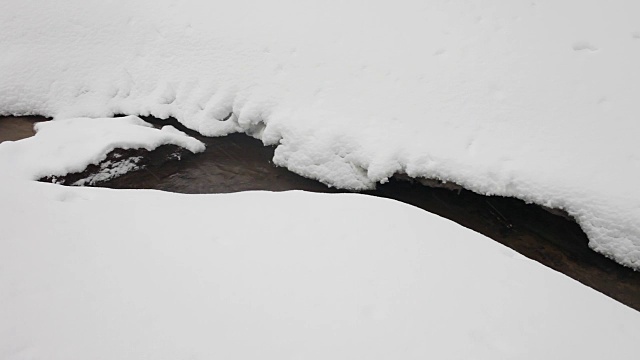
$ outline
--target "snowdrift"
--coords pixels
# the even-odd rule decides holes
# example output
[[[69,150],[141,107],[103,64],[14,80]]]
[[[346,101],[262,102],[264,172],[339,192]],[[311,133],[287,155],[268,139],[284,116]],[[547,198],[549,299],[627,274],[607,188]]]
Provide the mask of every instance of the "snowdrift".
[[[640,313],[470,230],[409,205],[363,195],[253,192],[224,195],[186,195],[140,190],[133,191],[70,187],[22,181],[16,191],[0,190],[0,202],[13,205],[0,207],[2,234],[0,245],[0,358],[6,359],[164,359],[187,358],[264,359],[298,358],[315,359],[391,358],[500,359],[636,359],[640,328]]]
[[[595,1],[401,1],[397,2],[339,1],[306,2],[282,0],[266,1],[96,1],[74,0],[55,3],[43,1],[9,1],[0,15],[0,114],[42,114],[59,119],[134,114],[176,118],[183,124],[206,135],[218,136],[243,131],[277,147],[274,163],[332,186],[354,189],[371,188],[396,173],[452,181],[479,193],[512,196],[551,207],[564,209],[577,220],[589,237],[591,247],[625,265],[640,270],[640,199],[636,186],[640,181],[640,159],[637,143],[640,132],[640,3],[632,0]]]

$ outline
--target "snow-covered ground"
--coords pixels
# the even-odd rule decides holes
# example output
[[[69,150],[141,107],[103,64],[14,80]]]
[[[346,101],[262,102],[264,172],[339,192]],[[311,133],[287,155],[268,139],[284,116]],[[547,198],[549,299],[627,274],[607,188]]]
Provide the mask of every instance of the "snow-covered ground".
[[[397,172],[455,182],[480,193],[513,196],[570,212],[588,234],[592,248],[628,266],[640,269],[640,198],[636,186],[640,181],[640,156],[637,143],[640,133],[640,4],[637,0],[390,1],[180,1],[166,0],[106,1],[66,0],[61,2],[5,0],[0,18],[0,114],[41,114],[58,118],[107,116],[117,113],[173,116],[186,125],[210,136],[244,131],[278,147],[273,161],[298,173],[342,188],[367,189]]]
[[[192,196],[151,191],[67,187],[30,181],[22,162],[38,164],[38,159],[20,156],[49,153],[63,169],[99,155],[113,139],[103,135],[121,133],[130,146],[155,147],[164,131],[143,127],[133,118],[123,121],[77,119],[46,124],[34,138],[0,144],[0,314],[0,359],[211,359],[352,358],[537,359],[636,359],[640,328],[640,313],[444,218],[398,202],[360,195],[323,195],[300,192],[274,193],[261,192]],[[72,141],[71,133],[93,120],[100,132],[82,134],[95,145]],[[58,135],[60,147],[50,140],[53,133]],[[81,159],[58,155],[83,154]]]
[[[99,119],[119,113],[173,117],[208,136],[243,131],[277,146],[274,162],[337,187],[367,189],[397,172],[455,182],[481,193],[508,195],[569,211],[588,234],[592,248],[640,270],[640,154],[636,145],[640,129],[640,1],[548,1],[274,1],[66,0],[62,2],[9,0],[0,10],[0,114],[38,114],[56,117],[54,122],[39,125],[36,137],[0,144],[0,359],[280,358],[635,359],[640,335],[640,313],[454,223],[398,202],[356,195],[322,195],[297,192],[190,196],[152,191],[123,191],[65,187],[32,181],[44,175],[62,175],[99,161],[115,146],[151,149],[167,143],[201,152],[202,144],[170,127],[155,130],[137,118]]]
[[[68,187],[32,181],[44,173],[76,169],[103,157],[114,145],[150,149],[170,142],[198,151],[202,144],[174,130],[151,128],[135,116],[121,119],[75,119],[38,124],[38,133],[32,138],[0,145],[0,359],[211,359],[352,358],[537,359],[636,359],[640,328],[640,313],[462,226],[419,209],[395,201],[353,194],[325,195],[296,192],[277,193],[255,192],[220,195],[187,195],[150,191]]]

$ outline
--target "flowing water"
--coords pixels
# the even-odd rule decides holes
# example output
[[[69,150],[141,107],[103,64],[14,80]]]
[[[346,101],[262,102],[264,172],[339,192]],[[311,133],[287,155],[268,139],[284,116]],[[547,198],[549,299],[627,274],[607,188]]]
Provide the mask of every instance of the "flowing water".
[[[461,188],[445,188],[437,186],[427,186],[409,179],[393,178],[386,184],[378,186],[376,190],[363,192],[370,195],[394,199],[410,204],[452,220],[466,227],[481,233],[511,248],[526,256],[567,275],[631,307],[640,310],[640,273],[620,265],[589,249],[587,237],[573,220],[565,214],[556,212],[512,198],[479,195]],[[166,161],[167,151],[148,153],[150,166],[144,169],[98,185],[103,187],[137,189],[155,189],[183,193],[223,193],[250,190],[268,190],[272,191],[301,190],[320,192],[343,192],[313,180],[301,177],[271,163],[274,148],[265,146],[259,141],[243,134],[234,134],[219,138],[208,138],[186,129],[174,120],[144,119],[156,125],[171,124],[204,142],[207,147],[204,153],[184,157],[179,161]],[[32,134],[31,126],[38,118],[0,118],[0,141]]]

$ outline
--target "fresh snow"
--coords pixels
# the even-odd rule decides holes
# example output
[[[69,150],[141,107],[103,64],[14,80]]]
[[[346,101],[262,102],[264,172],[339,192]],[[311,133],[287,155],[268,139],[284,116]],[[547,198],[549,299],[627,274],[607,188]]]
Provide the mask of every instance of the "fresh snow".
[[[120,359],[357,359],[637,359],[640,330],[640,313],[457,224],[402,203],[363,195],[253,192],[222,195],[185,195],[151,191],[80,188],[22,181],[10,190],[0,189],[0,210],[2,237],[0,247],[0,359]]]
[[[404,203],[362,195],[254,192],[219,195],[187,195],[150,191],[68,187],[32,181],[46,172],[72,171],[99,159],[114,146],[151,148],[170,142],[198,152],[203,145],[172,128],[154,129],[136,117],[111,119],[77,119],[40,123],[35,137],[0,145],[0,359],[61,359],[272,359],[293,358],[316,359],[574,359],[637,359],[640,330],[640,313],[462,226]]]
[[[640,197],[636,188],[640,180],[640,156],[637,144],[640,133],[640,2],[634,0],[390,1],[176,1],[172,0],[102,1],[66,0],[62,2],[9,0],[0,15],[0,114],[41,114],[61,119],[81,116],[102,117],[120,113],[172,117],[208,136],[243,131],[277,146],[274,163],[337,187],[356,189],[371,188],[396,173],[451,181],[480,193],[510,196],[565,210],[574,217],[588,235],[591,247],[623,264],[640,270]]]
[[[34,182],[41,177],[81,171],[89,164],[101,164],[113,148],[155,148],[168,143],[199,153],[205,145],[170,126],[156,129],[136,116],[109,118],[117,113],[171,117],[208,136],[244,132],[276,147],[274,163],[336,187],[367,189],[397,173],[455,182],[480,193],[511,196],[568,211],[588,234],[591,248],[640,270],[640,155],[636,144],[640,134],[640,2],[619,0],[492,1],[306,2],[289,0],[255,1],[27,1],[9,0],[0,13],[0,114],[41,114],[56,120],[38,124],[35,137],[0,144],[0,359],[280,358],[635,359],[640,335],[640,313],[465,228],[405,204],[361,195],[258,192],[191,196],[158,192],[76,188]],[[104,165],[106,178],[137,168],[136,160]]]
[[[148,123],[135,116],[95,119],[81,118],[36,123],[37,134],[33,137],[14,142],[5,142],[0,144],[0,172],[17,179],[36,180],[48,176],[63,176],[71,173],[82,172],[89,164],[100,165],[108,171],[97,174],[98,178],[87,179],[88,182],[116,177],[136,168],[135,158],[127,159],[111,169],[105,161],[108,153],[117,148],[124,149],[145,149],[151,151],[161,145],[171,144],[182,147],[194,153],[204,151],[206,145],[169,125],[159,130],[154,128]]]

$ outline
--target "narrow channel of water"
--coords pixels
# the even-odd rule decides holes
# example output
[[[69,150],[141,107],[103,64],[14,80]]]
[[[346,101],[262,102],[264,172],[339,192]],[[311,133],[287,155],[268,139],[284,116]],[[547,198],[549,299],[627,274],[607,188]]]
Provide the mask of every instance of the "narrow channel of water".
[[[6,141],[14,141],[29,137],[35,134],[33,127],[36,122],[48,120],[46,118],[30,116],[30,117],[0,117],[0,143]]]
[[[633,308],[640,310],[640,273],[620,265],[589,249],[587,237],[576,223],[567,217],[553,214],[539,206],[528,204],[516,199],[493,196],[484,196],[462,189],[458,191],[422,185],[416,182],[397,179],[392,179],[389,183],[378,186],[376,190],[364,192],[370,195],[394,199],[416,206],[449,219],[485,235],[513,249],[526,256],[567,275]],[[301,190],[320,192],[342,192],[309,179],[297,175],[271,164],[274,148],[265,146],[259,141],[243,134],[234,134],[220,138],[207,138],[185,128],[175,120],[160,120],[152,118],[144,119],[156,125],[171,124],[204,142],[208,148],[204,153],[184,158],[180,161],[163,162],[153,158],[150,163],[159,164],[98,185],[111,188],[154,189],[183,193],[221,193],[251,190],[268,190],[272,191]],[[8,120],[0,118],[0,137],[3,129],[2,122]],[[152,152],[149,156],[166,156],[166,154],[156,155]]]

